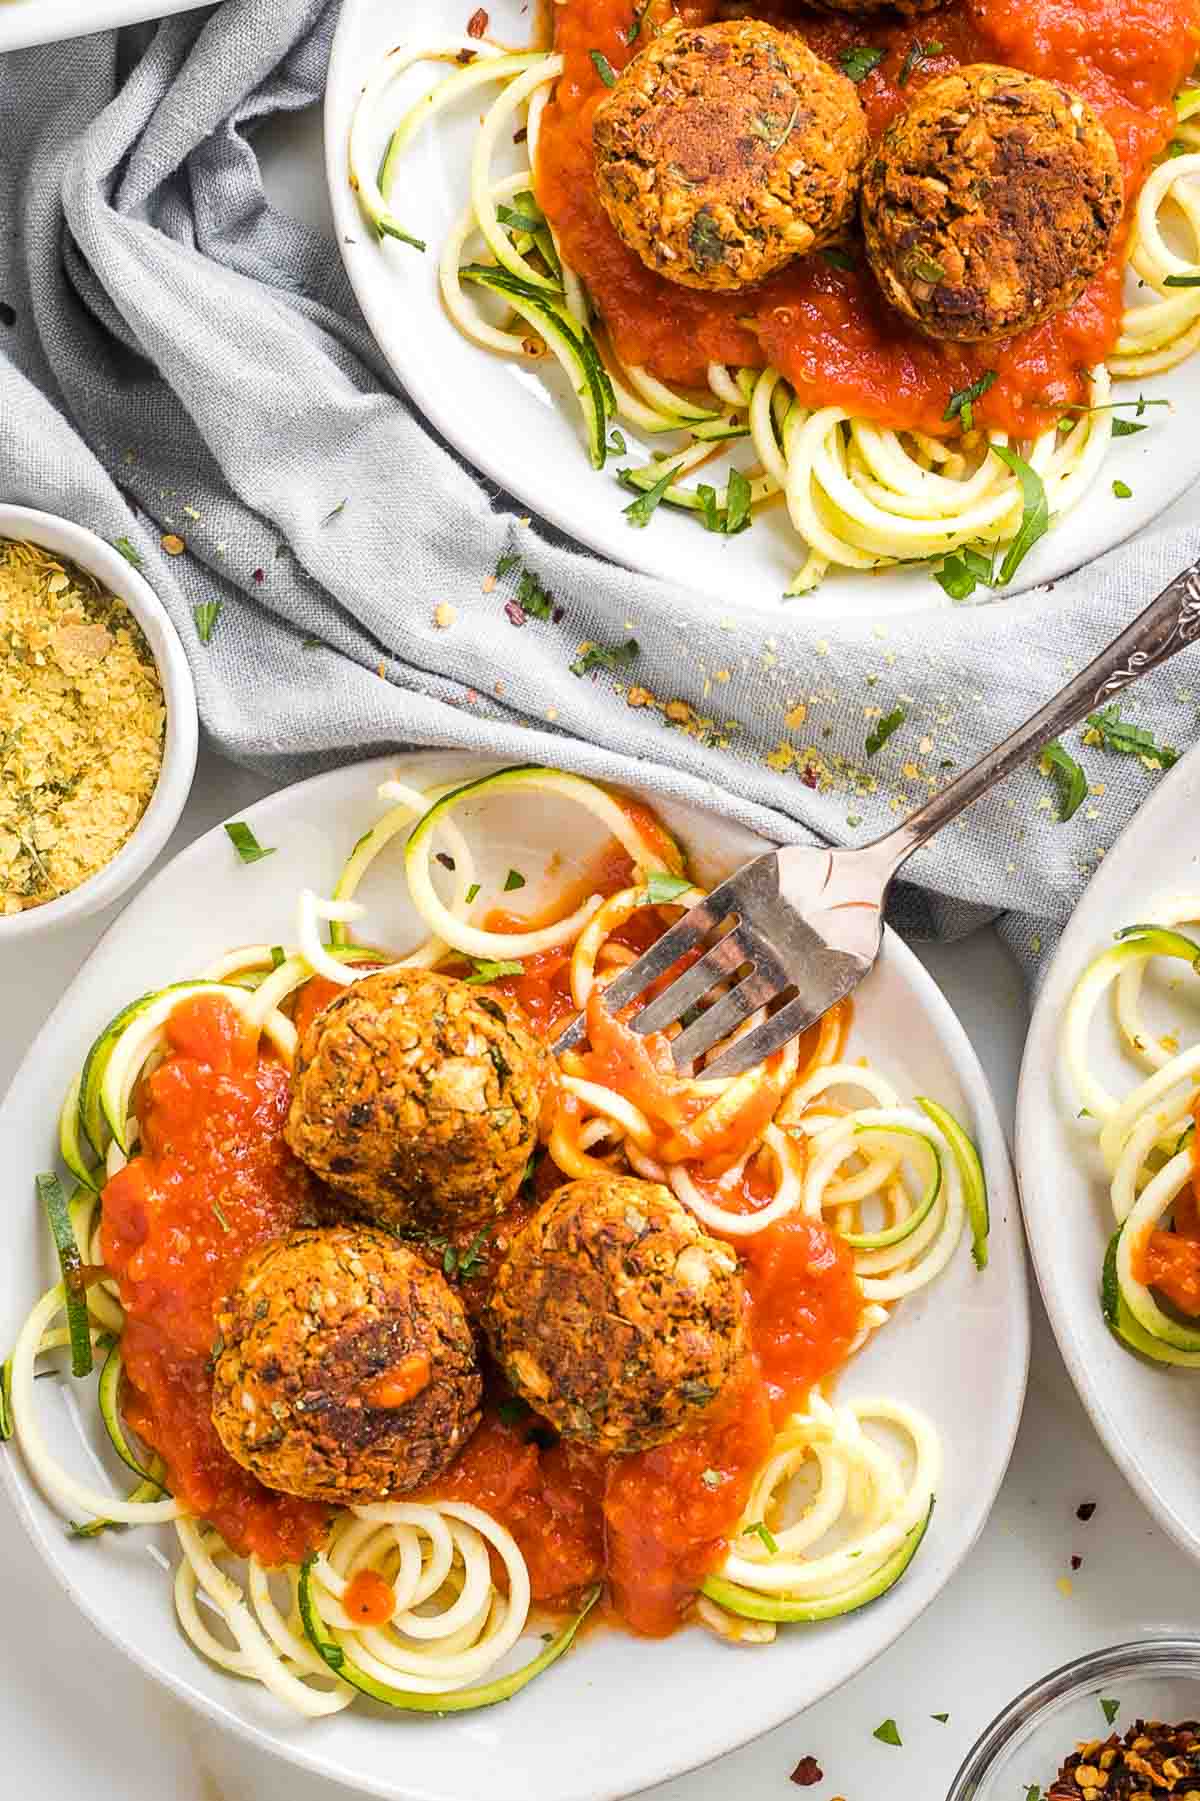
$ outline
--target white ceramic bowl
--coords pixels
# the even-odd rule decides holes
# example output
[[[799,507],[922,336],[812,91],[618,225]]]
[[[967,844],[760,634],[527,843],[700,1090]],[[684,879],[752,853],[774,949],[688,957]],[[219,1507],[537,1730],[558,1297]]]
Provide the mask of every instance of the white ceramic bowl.
[[[0,537],[32,542],[65,557],[86,570],[127,605],[144,634],[156,661],[167,711],[163,762],[151,801],[130,838],[111,861],[75,889],[40,906],[0,919],[0,949],[89,915],[120,897],[144,875],[165,845],[179,819],[191,788],[197,756],[198,732],[196,697],[190,669],[174,625],[148,583],[119,551],[90,530],[59,516],[15,505],[0,505]]]

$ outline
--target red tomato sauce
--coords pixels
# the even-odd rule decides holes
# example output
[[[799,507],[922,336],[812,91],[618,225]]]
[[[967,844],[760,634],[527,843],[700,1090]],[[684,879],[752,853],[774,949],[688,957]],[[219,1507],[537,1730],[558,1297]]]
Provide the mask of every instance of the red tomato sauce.
[[[330,1509],[268,1490],[228,1456],[211,1422],[211,1361],[216,1333],[215,1314],[249,1253],[298,1224],[311,1194],[310,1179],[286,1148],[282,1134],[290,1097],[289,1075],[277,1061],[258,1058],[233,1009],[218,997],[200,996],[181,1002],[167,1024],[170,1053],[140,1089],[141,1151],[107,1185],[103,1194],[102,1241],[107,1269],[118,1279],[127,1321],[121,1340],[126,1376],[122,1407],[129,1425],[164,1458],[171,1490],[190,1511],[214,1524],[232,1547],[274,1564],[297,1560],[324,1537]]]
[[[1124,233],[1109,261],[1070,308],[1012,339],[981,346],[940,344],[917,333],[884,302],[858,248],[854,270],[836,270],[819,254],[799,259],[756,289],[729,295],[685,289],[648,270],[611,226],[595,191],[591,140],[593,115],[607,91],[590,53],[597,49],[620,71],[645,40],[626,43],[636,0],[562,0],[553,8],[556,46],[565,56],[564,74],[542,120],[537,173],[539,196],[560,237],[567,260],[586,281],[623,362],[645,366],[664,381],[704,388],[708,362],[779,367],[806,406],[836,404],[888,426],[944,434],[958,428],[942,421],[949,395],[994,368],[999,378],[974,409],[978,425],[1027,436],[1051,423],[1064,406],[1087,400],[1086,371],[1111,351],[1119,331]],[[800,34],[831,63],[853,44],[886,49],[886,57],[857,88],[875,138],[929,79],[976,60],[1004,63],[1070,84],[1085,95],[1113,135],[1124,169],[1128,215],[1151,160],[1169,141],[1174,125],[1173,96],[1192,70],[1200,43],[1200,14],[1194,0],[952,0],[932,16],[899,22],[812,16],[784,2],[761,15]],[[716,14],[716,0],[681,0],[675,9],[687,23],[706,23]],[[911,45],[933,40],[944,46],[898,82]]]
[[[1192,1145],[1192,1184],[1177,1197],[1174,1208],[1172,1232],[1149,1230],[1135,1249],[1132,1262],[1134,1276],[1145,1285],[1155,1289],[1186,1316],[1200,1317],[1200,1136],[1199,1132]],[[1199,1099],[1192,1111],[1200,1124],[1200,1103]]]

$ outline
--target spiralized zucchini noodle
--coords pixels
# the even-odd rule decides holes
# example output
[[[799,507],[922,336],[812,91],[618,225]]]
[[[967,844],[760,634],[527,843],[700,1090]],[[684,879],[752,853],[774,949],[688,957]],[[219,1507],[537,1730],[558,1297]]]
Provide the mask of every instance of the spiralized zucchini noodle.
[[[781,500],[805,553],[784,591],[785,599],[810,593],[831,568],[864,571],[945,557],[965,546],[992,559],[1021,529],[1027,500],[1021,474],[992,450],[1014,450],[1041,482],[1051,523],[1075,506],[1096,480],[1113,434],[1112,378],[1143,377],[1173,367],[1200,343],[1200,285],[1200,250],[1200,88],[1186,90],[1177,100],[1178,130],[1171,154],[1152,172],[1139,197],[1127,256],[1135,283],[1109,363],[1090,370],[1087,406],[1068,408],[1050,428],[1016,446],[999,430],[947,441],[917,430],[888,430],[839,406],[804,407],[778,369],[709,367],[707,394],[678,393],[639,367],[622,365],[537,199],[537,143],[542,112],[564,64],[554,52],[509,52],[482,40],[452,38],[399,45],[383,58],[364,88],[353,117],[349,147],[350,181],[377,236],[418,244],[392,210],[404,153],[428,121],[459,102],[499,85],[480,121],[468,174],[469,203],[439,248],[438,283],[446,313],[466,339],[495,354],[529,361],[551,353],[562,366],[582,408],[590,460],[601,469],[612,452],[608,431],[617,420],[642,438],[671,438],[673,447],[619,473],[624,486],[700,518],[711,528]],[[397,115],[392,89],[416,65],[442,62],[455,69]],[[514,173],[498,173],[494,163],[522,119],[529,162]],[[739,440],[753,453],[747,467],[708,468]],[[1167,243],[1167,225],[1184,231],[1182,252]],[[388,132],[382,163],[374,156],[381,129]]]
[[[354,846],[330,895],[304,890],[296,899],[296,945],[249,944],[224,953],[196,978],[132,1001],[101,1031],[68,1093],[60,1122],[60,1156],[78,1184],[71,1201],[56,1204],[57,1177],[42,1178],[64,1278],[39,1299],[20,1329],[0,1387],[0,1436],[14,1436],[38,1485],[87,1538],[127,1525],[172,1525],[178,1545],[172,1592],[180,1625],[198,1652],[228,1673],[260,1684],[296,1713],[314,1719],[346,1708],[360,1691],[403,1711],[453,1711],[507,1699],[564,1653],[599,1590],[529,1660],[505,1671],[531,1626],[530,1576],[517,1542],[501,1522],[467,1501],[397,1501],[338,1510],[322,1551],[278,1571],[236,1555],[212,1526],[191,1516],[165,1488],[166,1464],[129,1438],[121,1413],[123,1307],[117,1283],[103,1271],[101,1187],[138,1151],[138,1086],[165,1056],[171,1010],[189,996],[219,993],[290,1068],[298,1039],[289,1008],[314,975],[345,987],[380,969],[476,964],[476,980],[524,969],[520,959],[551,951],[566,953],[571,998],[581,1010],[601,1006],[603,990],[634,956],[618,933],[646,909],[664,926],[705,893],[683,871],[682,852],[659,826],[593,782],[532,765],[429,791],[385,782],[380,816]],[[704,1226],[739,1244],[791,1214],[825,1222],[849,1245],[863,1305],[851,1356],[889,1319],[891,1307],[941,1274],[969,1228],[977,1266],[986,1264],[987,1200],[980,1161],[962,1126],[932,1099],[905,1100],[879,1071],[847,1057],[848,1009],[828,1013],[802,1053],[797,1041],[759,1068],[728,1080],[706,1079],[701,1066],[677,1084],[696,1104],[670,1126],[591,1074],[580,1052],[564,1052],[548,1150],[564,1179],[625,1171],[667,1184]],[[727,1640],[764,1643],[780,1620],[814,1621],[873,1601],[903,1575],[926,1529],[942,1461],[933,1425],[900,1401],[854,1400],[835,1406],[816,1391],[782,1427],[753,1486],[740,1533],[696,1600],[695,1617]],[[506,793],[575,801],[624,849],[633,871],[629,886],[527,930],[490,930],[465,817]],[[113,1450],[135,1479],[124,1496],[80,1478],[57,1457],[39,1419],[38,1362],[65,1350],[89,1358],[103,1354],[96,1401]],[[382,851],[401,840],[408,898],[428,936],[403,956],[349,935],[368,914],[356,894]],[[365,1624],[345,1610],[347,1586],[364,1571],[388,1585],[393,1606],[386,1625]],[[747,1119],[753,1122],[734,1166],[714,1177],[713,1148]],[[773,1190],[748,1208],[741,1180],[754,1158],[772,1172]],[[737,1027],[738,1037],[766,1016],[757,1012]]]
[[[1147,1283],[1146,1257],[1153,1235],[1172,1225],[1164,1250],[1187,1251],[1195,1200],[1193,1143],[1200,1096],[1200,1044],[1181,1049],[1175,1033],[1155,1033],[1145,1022],[1142,1005],[1146,974],[1156,959],[1179,960],[1200,972],[1200,942],[1176,928],[1200,920],[1200,894],[1179,894],[1148,909],[1144,920],[1118,931],[1115,945],[1092,960],[1077,980],[1062,1022],[1063,1085],[1076,1104],[1075,1131],[1095,1148],[1107,1180],[1114,1227],[1102,1268],[1100,1300],[1106,1322],[1126,1347],[1156,1362],[1200,1368],[1200,1325]],[[1125,1096],[1115,1095],[1092,1063],[1092,1038],[1097,1012],[1105,998],[1110,1003],[1120,1050],[1137,1074]]]

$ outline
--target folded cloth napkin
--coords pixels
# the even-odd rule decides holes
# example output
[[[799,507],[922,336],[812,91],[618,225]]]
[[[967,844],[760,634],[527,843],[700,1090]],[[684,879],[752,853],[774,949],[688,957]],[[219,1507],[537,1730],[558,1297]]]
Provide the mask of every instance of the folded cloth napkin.
[[[460,746],[516,762],[544,761],[714,807],[782,841],[867,842],[1032,712],[1200,550],[1200,530],[1151,536],[1016,604],[956,608],[903,621],[806,624],[805,604],[722,616],[711,602],[599,561],[523,516],[438,442],[396,389],[368,335],[331,242],[267,204],[252,143],[257,125],[320,97],[338,5],[319,0],[232,0],[144,31],[106,34],[0,58],[0,460],[4,498],[64,513],[133,548],[170,611],[193,663],[204,728],[223,754],[281,778],[397,746]],[[1033,972],[1104,852],[1158,777],[1136,758],[1078,745],[1093,792],[1068,822],[1058,822],[1053,782],[1032,768],[990,795],[909,864],[894,919],[913,932],[953,934],[993,917]],[[1132,713],[1164,743],[1185,749],[1196,735],[1200,651],[1186,652],[1138,688]],[[637,656],[620,668],[573,674],[581,642],[622,646],[633,638]],[[517,604],[523,574],[552,598],[547,618]],[[865,747],[873,726],[898,711],[904,717],[873,755]],[[206,643],[193,610],[214,601],[222,609]]]

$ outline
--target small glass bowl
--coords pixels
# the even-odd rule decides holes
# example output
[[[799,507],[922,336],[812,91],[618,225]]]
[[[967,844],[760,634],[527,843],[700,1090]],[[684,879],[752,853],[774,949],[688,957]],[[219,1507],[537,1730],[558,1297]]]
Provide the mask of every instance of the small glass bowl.
[[[1019,1801],[1035,1783],[1045,1797],[1065,1759],[1080,1742],[1106,1738],[1112,1731],[1119,1735],[1139,1717],[1171,1723],[1200,1719],[1200,1638],[1162,1636],[1117,1645],[1085,1655],[1055,1670],[1019,1694],[981,1734],[951,1783],[945,1801]],[[1120,1703],[1112,1725],[1108,1724],[1099,1702],[1101,1697]]]

